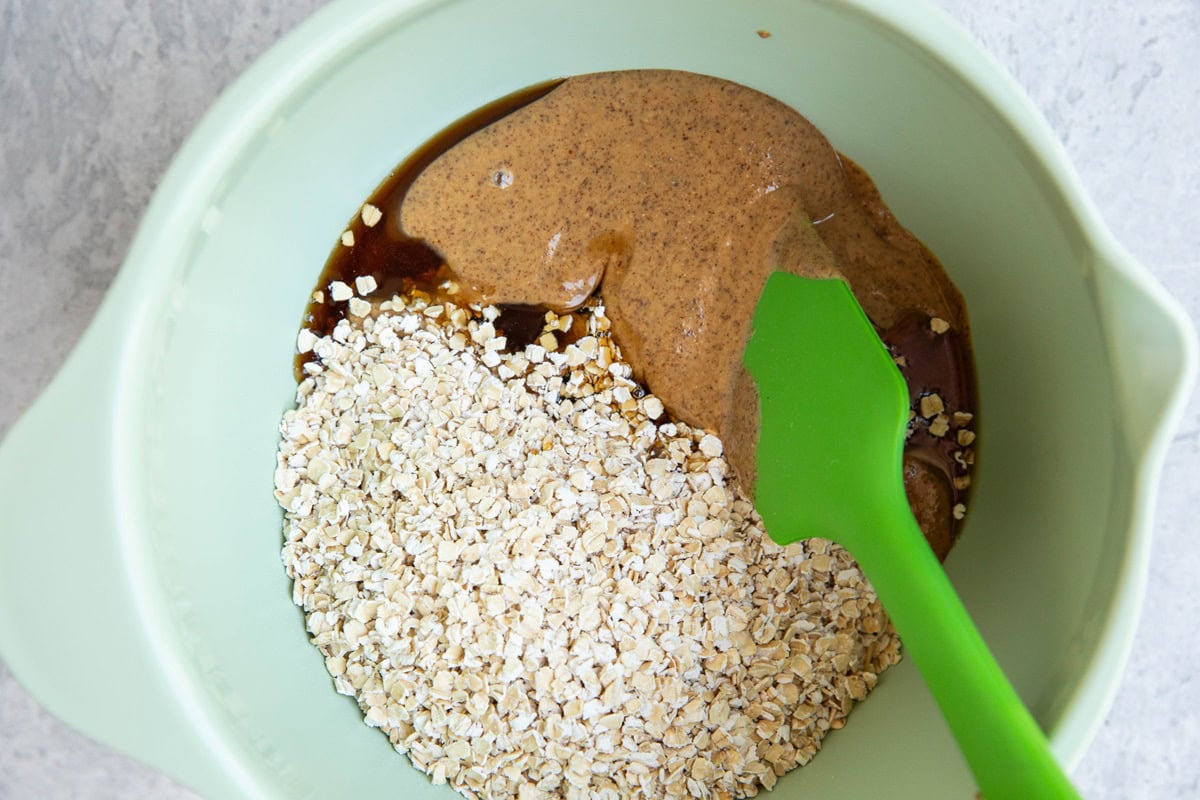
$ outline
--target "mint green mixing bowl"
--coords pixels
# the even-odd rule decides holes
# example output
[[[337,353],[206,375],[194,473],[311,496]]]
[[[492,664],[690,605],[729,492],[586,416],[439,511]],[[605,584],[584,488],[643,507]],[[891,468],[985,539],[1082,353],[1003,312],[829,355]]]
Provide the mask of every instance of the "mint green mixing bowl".
[[[1050,131],[997,65],[940,13],[923,3],[876,0],[618,0],[605,2],[342,0],[317,14],[246,73],[202,121],[160,185],[125,265],[92,326],[52,386],[11,432],[0,455],[0,651],[16,676],[51,711],[89,735],[133,755],[212,797],[452,797],[449,788],[433,786],[362,722],[353,701],[335,694],[318,651],[309,645],[278,557],[281,515],[271,495],[277,423],[293,396],[291,357],[301,309],[327,254],[359,203],[396,163],[444,125],[493,98],[554,76],[616,68],[665,67],[715,74],[762,90],[796,107],[872,174],[896,214],[938,254],[970,303],[977,349],[985,453],[969,526],[947,566],[985,636],[1066,763],[1077,760],[1107,709],[1133,634],[1146,572],[1151,510],[1163,454],[1195,367],[1195,344],[1183,313],[1103,229]],[[775,797],[970,798],[971,780],[917,673],[906,663],[893,670],[813,763],[780,781]]]

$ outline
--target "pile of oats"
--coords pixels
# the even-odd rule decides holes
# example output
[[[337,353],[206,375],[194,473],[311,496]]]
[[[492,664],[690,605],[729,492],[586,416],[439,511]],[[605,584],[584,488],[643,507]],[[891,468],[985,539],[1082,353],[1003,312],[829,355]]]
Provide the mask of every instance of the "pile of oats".
[[[659,400],[641,391],[608,335],[608,322],[600,305],[586,310],[587,335],[562,348],[557,342],[572,320],[550,314],[539,342],[512,354],[494,327],[496,309],[435,304],[420,294],[353,309],[328,338],[302,334],[299,348],[316,353],[298,390],[298,407],[285,413],[275,483],[287,519],[283,558],[314,643],[321,649],[338,691],[356,698],[370,726],[379,727],[416,766],[470,798],[746,797],[773,786],[780,775],[807,762],[898,655],[899,643],[870,587],[845,551],[821,539],[779,548],[765,534],[751,504],[732,486],[719,438],[668,419]]]

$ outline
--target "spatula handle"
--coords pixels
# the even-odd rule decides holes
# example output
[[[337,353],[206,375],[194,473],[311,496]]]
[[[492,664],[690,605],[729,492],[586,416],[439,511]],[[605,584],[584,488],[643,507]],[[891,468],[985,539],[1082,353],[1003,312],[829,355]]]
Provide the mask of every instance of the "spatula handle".
[[[1057,800],[1080,797],[1049,748],[1048,741],[1006,677],[973,622],[907,507],[879,514],[872,527],[879,533],[851,550],[873,586],[901,638],[908,656],[914,661],[949,724],[986,800]]]

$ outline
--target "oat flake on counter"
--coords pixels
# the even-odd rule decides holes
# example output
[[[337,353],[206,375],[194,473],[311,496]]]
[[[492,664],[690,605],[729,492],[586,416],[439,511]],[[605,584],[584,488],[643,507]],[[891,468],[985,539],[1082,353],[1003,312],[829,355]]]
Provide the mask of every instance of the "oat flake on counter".
[[[587,311],[587,335],[559,352],[537,344],[511,354],[493,325],[498,311],[431,304],[421,297],[382,302],[372,316],[341,321],[330,337],[302,341],[316,356],[298,390],[298,407],[285,413],[275,483],[286,516],[283,558],[314,643],[321,649],[338,691],[356,698],[367,720],[434,780],[473,798],[745,797],[774,785],[778,776],[814,757],[827,730],[841,727],[849,710],[899,657],[899,642],[862,574],[844,550],[821,539],[781,548],[765,536],[750,503],[734,489],[718,438],[668,420],[658,399],[641,393],[608,336],[608,324],[599,305]],[[566,330],[565,321],[549,316],[546,332]],[[538,340],[557,348],[553,334]]]

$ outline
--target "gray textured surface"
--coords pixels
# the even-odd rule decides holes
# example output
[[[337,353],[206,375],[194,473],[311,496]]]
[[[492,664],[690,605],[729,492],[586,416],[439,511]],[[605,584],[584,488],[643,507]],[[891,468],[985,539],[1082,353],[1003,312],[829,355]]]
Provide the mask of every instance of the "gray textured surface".
[[[318,0],[246,3],[239,0],[96,0],[85,5],[56,0],[0,0],[0,416],[0,435],[48,382],[88,322],[122,258],[150,194],[182,140],[220,90],[276,39],[322,3]],[[1131,3],[1124,0],[938,0],[939,4],[967,26],[1014,75],[1050,121],[1115,235],[1185,304],[1194,320],[1200,316],[1200,2],[1190,0]],[[1192,666],[1200,662],[1200,629],[1193,623],[1199,601],[1200,548],[1193,519],[1200,504],[1200,404],[1194,398],[1168,458],[1156,525],[1150,589],[1133,656],[1115,705],[1075,776],[1086,797],[1170,800],[1200,797],[1200,686]],[[41,711],[0,665],[0,798],[194,798],[171,781],[78,735]]]

